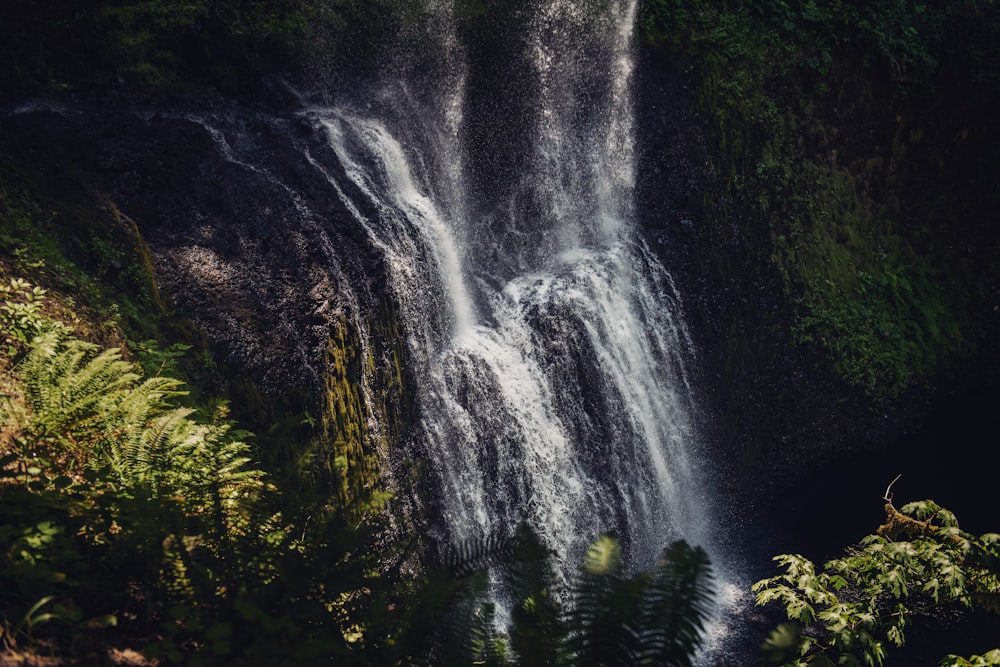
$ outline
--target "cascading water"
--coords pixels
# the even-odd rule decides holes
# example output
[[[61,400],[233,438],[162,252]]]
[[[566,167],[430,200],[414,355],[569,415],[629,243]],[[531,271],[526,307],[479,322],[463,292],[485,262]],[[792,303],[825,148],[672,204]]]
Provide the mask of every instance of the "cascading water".
[[[634,566],[647,566],[671,539],[706,544],[705,491],[697,471],[697,445],[686,365],[693,352],[670,276],[635,231],[632,196],[634,181],[634,123],[630,94],[635,0],[593,3],[552,0],[538,3],[523,21],[527,32],[519,133],[527,152],[470,146],[466,113],[468,72],[461,43],[446,10],[436,26],[448,72],[430,94],[414,95],[401,83],[379,96],[379,114],[351,107],[313,108],[304,115],[326,133],[340,167],[330,168],[311,156],[384,256],[407,335],[417,386],[421,449],[435,469],[445,530],[453,541],[476,540],[528,520],[567,563],[576,563],[586,545],[604,531],[619,535]],[[488,173],[517,173],[491,193],[489,178],[473,183],[469,173]],[[482,155],[516,156],[518,164],[484,164]]]
[[[229,306],[209,309],[201,325],[242,363],[263,364],[280,354],[301,370],[286,378],[262,372],[262,388],[274,394],[288,387],[323,381],[317,362],[328,346],[331,328],[345,321],[359,337],[359,358],[376,363],[377,349],[363,314],[389,292],[402,325],[419,423],[408,445],[418,449],[434,476],[442,537],[457,543],[509,532],[526,519],[556,553],[566,578],[574,571],[586,546],[605,531],[619,535],[631,568],[647,568],[666,545],[679,537],[712,550],[710,492],[702,470],[688,365],[695,355],[671,276],[644,241],[636,225],[632,31],[638,0],[511,0],[492,4],[487,26],[461,24],[444,0],[428,0],[430,34],[420,43],[435,54],[387,85],[353,91],[352,101],[307,108],[295,119],[211,110],[180,116],[200,132],[176,131],[175,137],[210,138],[224,166],[204,172],[224,196],[201,192],[200,206],[166,221],[150,242],[190,304],[215,299]],[[359,417],[380,437],[379,384],[368,364],[361,364]],[[240,212],[239,224],[213,224],[215,207]],[[261,187],[263,195],[244,208],[240,194]],[[262,310],[271,315],[266,327],[245,314]],[[145,121],[155,125],[165,112],[160,108]],[[234,295],[249,305],[232,307]]]

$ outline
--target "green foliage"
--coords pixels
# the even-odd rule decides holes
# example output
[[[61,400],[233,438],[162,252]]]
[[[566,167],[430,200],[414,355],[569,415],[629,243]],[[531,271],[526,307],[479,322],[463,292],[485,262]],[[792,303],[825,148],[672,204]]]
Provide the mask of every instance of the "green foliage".
[[[381,48],[399,39],[401,27],[419,21],[425,5],[407,0],[165,0],[60,0],[56,2],[26,1],[0,4],[0,88],[89,83],[98,83],[160,88],[182,82],[208,83],[230,94],[246,94],[259,89],[263,75],[300,71],[313,61],[328,66],[362,67]]]
[[[43,315],[42,308],[47,293],[45,289],[19,278],[11,278],[7,283],[0,281],[0,331],[3,338],[0,342],[6,346],[5,353],[12,358],[21,352],[38,336],[51,331],[68,333],[68,329],[60,322]]]
[[[626,575],[616,539],[604,535],[590,546],[577,577],[562,595],[555,594],[556,579],[550,565],[552,556],[528,527],[522,524],[514,540],[507,543],[512,557],[494,572],[504,590],[514,602],[506,635],[498,635],[493,620],[494,610],[488,596],[488,580],[485,568],[458,578],[452,572],[467,572],[468,567],[483,566],[487,554],[497,554],[494,543],[460,549],[470,558],[461,557],[443,574],[428,583],[421,595],[424,605],[417,613],[423,616],[430,612],[447,620],[434,626],[435,644],[427,651],[431,664],[453,665],[470,664],[571,666],[604,665],[690,665],[701,643],[713,596],[712,577],[706,553],[679,540],[665,549],[655,571]]]
[[[941,360],[961,349],[964,337],[951,309],[963,305],[961,299],[969,299],[970,292],[955,288],[952,277],[918,259],[911,263],[894,266],[884,263],[871,272],[858,271],[854,280],[844,285],[829,282],[822,285],[812,282],[808,285],[805,300],[810,306],[810,313],[801,318],[797,326],[801,341],[819,340],[830,352],[836,369],[849,381],[880,397],[894,397],[919,380],[929,376]]]
[[[569,650],[575,665],[689,665],[701,643],[704,624],[710,612],[713,592],[709,562],[704,551],[679,540],[666,548],[654,572],[628,577],[624,575],[617,543],[605,535],[591,546],[573,594],[573,606],[568,616]]]
[[[10,164],[5,157],[6,151],[0,146],[0,258],[0,282],[7,287],[11,281],[27,279],[32,290],[44,290],[45,299],[40,314],[53,326],[62,326],[84,339],[121,340],[121,327],[126,328],[133,337],[161,335],[159,329],[166,313],[158,295],[152,271],[151,258],[134,222],[121,214],[112,203],[94,198],[62,183],[47,191],[45,185],[34,180],[30,163]],[[0,301],[23,302],[27,294],[7,291]],[[175,335],[185,327],[176,319],[170,326]]]
[[[128,347],[147,376],[157,376],[162,375],[170,377],[180,377],[183,373],[178,362],[193,346],[178,342],[170,345],[164,349],[156,339],[151,339],[138,342],[129,341]]]
[[[982,655],[972,655],[967,658],[950,654],[941,660],[938,667],[991,667],[1000,664],[1000,649],[992,650]]]
[[[146,623],[162,618],[170,630],[162,650],[187,656],[198,637],[220,638],[215,614],[225,614],[230,590],[263,587],[281,573],[280,556],[298,552],[279,516],[266,508],[263,473],[253,467],[244,433],[233,429],[223,404],[209,423],[195,421],[193,409],[171,406],[171,399],[180,394],[181,382],[161,375],[146,378],[115,349],[100,351],[96,346],[54,331],[36,337],[31,348],[4,383],[14,389],[5,399],[5,421],[0,436],[0,596],[4,608],[3,641],[31,645],[32,628],[45,620],[48,636],[75,646],[79,638],[120,619],[115,607],[133,608],[127,616]],[[179,605],[189,609],[178,625],[166,610]],[[42,615],[35,602],[60,600]],[[144,599],[144,613],[134,607]]]
[[[940,64],[945,42],[957,29],[975,21],[996,26],[997,13],[991,2],[974,2],[961,5],[937,5],[919,0],[895,0],[873,3],[818,0],[792,0],[776,2],[745,0],[722,5],[696,0],[648,0],[643,7],[642,23],[648,39],[656,42],[686,40],[736,49],[734,42],[746,42],[743,31],[734,31],[733,18],[740,17],[760,35],[759,40],[789,59],[779,68],[801,64],[820,74],[827,74],[838,51],[851,49],[873,59],[895,79],[914,81],[929,78]]]
[[[53,595],[40,599],[32,605],[16,623],[10,621],[6,618],[0,619],[0,649],[7,650],[13,650],[20,639],[30,643],[33,639],[33,628],[39,624],[58,618],[56,613],[43,611],[54,599]]]
[[[776,233],[774,261],[782,269],[789,292],[796,293],[804,311],[794,328],[799,342],[819,342],[827,351],[831,362],[842,377],[877,399],[893,398],[910,386],[932,376],[937,367],[961,354],[969,345],[963,332],[980,296],[973,276],[960,265],[949,266],[920,257],[906,241],[894,232],[885,207],[876,207],[857,193],[867,186],[863,177],[854,177],[845,169],[821,165],[805,165],[799,174],[800,184],[792,185],[785,179],[775,189],[802,193],[808,186],[812,194],[794,194],[791,219],[772,223]],[[777,179],[769,174],[767,182],[773,185]]]
[[[875,534],[865,537],[844,556],[827,562],[819,572],[812,562],[800,555],[782,554],[773,559],[784,569],[784,573],[753,584],[758,605],[781,604],[789,621],[776,628],[763,646],[772,663],[785,665],[884,664],[890,648],[904,645],[906,628],[915,617],[945,605],[989,607],[1000,591],[1000,535],[988,534],[977,537],[961,530],[953,514],[929,500],[907,504],[898,511],[890,503],[886,505],[887,521]],[[982,655],[965,660],[951,655],[943,664],[981,664]]]
[[[551,554],[535,533],[526,524],[522,524],[516,533],[515,542],[517,546],[516,557],[511,559],[508,574],[510,597],[518,603],[511,609],[511,622],[508,632],[511,650],[522,667],[553,667],[567,662],[566,635],[568,631],[561,608],[554,598],[553,583],[556,579]]]
[[[46,3],[27,0],[16,9],[3,10],[5,47],[0,53],[0,83],[23,85],[99,77],[126,80],[135,83],[164,83],[187,71],[204,69],[220,83],[235,75],[225,69],[254,63],[253,56],[266,50],[272,42],[278,47],[304,39],[308,33],[303,2],[275,0],[269,2],[148,0],[113,2],[106,0]],[[32,38],[18,32],[29,30]]]

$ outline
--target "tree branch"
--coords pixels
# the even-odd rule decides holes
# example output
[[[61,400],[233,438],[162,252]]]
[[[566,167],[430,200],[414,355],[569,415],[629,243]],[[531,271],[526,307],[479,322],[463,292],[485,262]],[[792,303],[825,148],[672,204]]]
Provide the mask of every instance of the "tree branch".
[[[901,478],[902,474],[900,472],[890,483],[887,488],[882,499],[891,504],[892,502],[892,496],[890,491],[892,486]]]

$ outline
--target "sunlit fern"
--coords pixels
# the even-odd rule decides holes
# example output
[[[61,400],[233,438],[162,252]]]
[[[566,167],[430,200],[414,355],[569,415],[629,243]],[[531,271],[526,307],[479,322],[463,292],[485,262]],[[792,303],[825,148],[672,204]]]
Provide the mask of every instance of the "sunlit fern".
[[[172,493],[185,499],[192,507],[227,511],[235,508],[262,485],[263,472],[253,468],[248,445],[232,433],[230,422],[199,423],[193,417],[193,409],[171,406],[169,399],[183,393],[181,381],[159,376],[143,380],[134,365],[124,360],[117,348],[99,352],[96,345],[52,333],[39,337],[17,369],[23,389],[25,407],[16,426],[33,447],[53,447],[57,454],[67,452],[81,464],[94,468],[110,468],[115,483],[126,489],[144,486],[154,494]]]
[[[219,511],[228,518],[254,497],[255,492],[263,486],[263,472],[251,466],[252,460],[249,454],[249,447],[245,442],[232,438],[230,422],[202,424],[186,419],[178,422],[169,441],[169,478],[166,483],[181,493],[188,493],[193,501],[192,508],[204,511]],[[241,533],[248,527],[231,525],[227,528],[239,528]]]
[[[120,350],[109,349],[99,353],[96,345],[54,333],[48,333],[38,338],[29,352],[17,367],[28,415],[20,425],[22,431],[35,440],[59,447],[78,457],[89,458],[108,446],[110,441],[134,435],[132,431],[144,427],[152,413],[165,407],[165,397],[180,393],[181,382],[168,378],[154,377],[142,382],[133,365],[122,359]]]

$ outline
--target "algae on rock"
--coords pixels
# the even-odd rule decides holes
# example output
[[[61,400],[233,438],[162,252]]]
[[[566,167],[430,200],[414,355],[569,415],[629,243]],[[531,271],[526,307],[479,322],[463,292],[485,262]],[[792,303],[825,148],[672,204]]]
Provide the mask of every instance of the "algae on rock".
[[[324,462],[337,505],[350,513],[379,508],[389,496],[385,477],[390,451],[400,440],[405,429],[405,407],[402,366],[403,349],[391,305],[366,323],[375,333],[363,337],[356,324],[343,316],[333,326],[326,349],[322,422],[322,439],[329,449]]]

